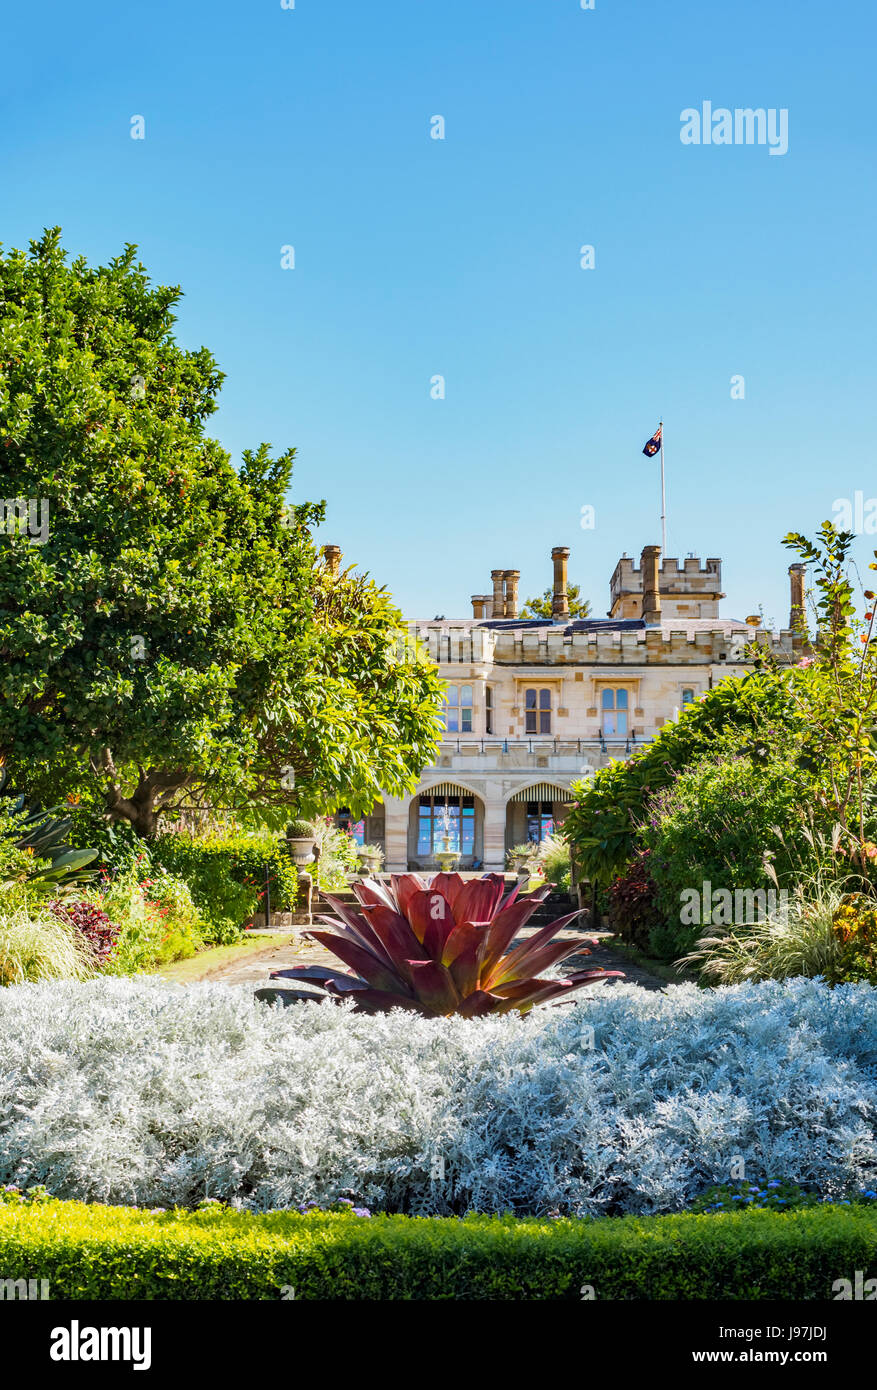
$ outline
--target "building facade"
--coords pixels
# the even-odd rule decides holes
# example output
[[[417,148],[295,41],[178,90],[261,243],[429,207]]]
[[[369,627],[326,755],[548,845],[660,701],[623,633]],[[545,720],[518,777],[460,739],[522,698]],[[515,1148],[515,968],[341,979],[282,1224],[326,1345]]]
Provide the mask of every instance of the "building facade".
[[[803,603],[803,568],[791,565],[790,626],[777,635],[754,618],[721,618],[721,559],[661,559],[659,546],[646,546],[637,565],[626,554],[618,561],[610,581],[610,605],[606,619],[570,619],[567,589],[568,548],[555,547],[551,619],[521,619],[518,615],[518,571],[492,571],[492,593],[473,596],[471,619],[409,622],[409,633],[425,646],[447,684],[444,736],[436,763],[424,769],[415,792],[403,798],[386,797],[356,828],[357,837],[383,845],[388,871],[437,868],[436,851],[457,852],[461,869],[504,870],[511,847],[547,837],[564,819],[574,783],[652,739],[667,721],[725,677],[751,669],[744,648],[753,640],[769,646],[782,662],[801,658],[803,639],[796,630]]]

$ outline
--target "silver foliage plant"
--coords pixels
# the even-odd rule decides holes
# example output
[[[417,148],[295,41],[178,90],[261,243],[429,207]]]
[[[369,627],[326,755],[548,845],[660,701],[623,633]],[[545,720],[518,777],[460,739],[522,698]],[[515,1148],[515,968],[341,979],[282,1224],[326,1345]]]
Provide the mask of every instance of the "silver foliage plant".
[[[372,1209],[441,1214],[476,1211],[576,1215],[677,1210],[709,1183],[728,1179],[732,1160],[743,1158],[747,1178],[791,1178],[838,1195],[877,1180],[877,991],[865,984],[829,988],[805,978],[702,991],[686,984],[655,995],[628,985],[564,1009],[475,1020],[418,1018],[408,1012],[364,1017],[331,1003],[282,1009],[253,1003],[248,988],[205,984],[185,988],[143,979],[109,979],[12,986],[0,992],[0,1183],[43,1184],[56,1196],[144,1206],[189,1205],[207,1196],[262,1211],[354,1194]]]

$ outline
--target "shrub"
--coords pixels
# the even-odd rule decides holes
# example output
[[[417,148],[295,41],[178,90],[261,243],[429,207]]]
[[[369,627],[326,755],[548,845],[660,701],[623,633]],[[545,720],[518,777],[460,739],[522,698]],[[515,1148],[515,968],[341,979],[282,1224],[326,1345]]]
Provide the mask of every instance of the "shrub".
[[[120,929],[112,952],[104,967],[111,974],[130,975],[175,960],[191,957],[204,943],[200,925],[200,917],[185,882],[161,870],[153,870],[150,878],[141,880],[138,873],[131,870],[107,884],[101,894],[95,896],[95,904],[117,923]]]
[[[543,840],[539,847],[539,863],[546,880],[554,885],[559,892],[569,892],[571,886],[570,848],[568,843],[555,834]]]
[[[692,952],[681,962],[699,968],[706,980],[723,985],[771,979],[780,980],[795,976],[822,977],[831,983],[864,977],[853,966],[854,956],[848,955],[844,943],[844,923],[857,920],[857,911],[850,905],[858,900],[858,895],[849,896],[844,883],[827,883],[815,880],[789,897],[787,910],[772,914],[761,922],[724,929],[715,928],[701,935]]]
[[[641,949],[649,949],[652,932],[661,925],[661,918],[656,903],[656,886],[650,874],[650,850],[641,850],[635,856],[627,870],[611,884],[608,890],[608,918],[611,929],[631,944]]]
[[[423,1019],[412,1014],[356,1015],[342,1006],[305,1004],[288,1009],[253,1004],[248,988],[102,977],[84,983],[64,982],[0,990],[0,1183],[43,1184],[56,1196],[153,1206],[192,1205],[210,1195],[253,1209],[283,1208],[355,1194],[369,1209],[452,1215],[470,1211],[568,1215],[643,1214],[681,1210],[710,1184],[725,1181],[737,1156],[750,1174],[781,1175],[835,1197],[877,1183],[877,990],[867,984],[827,985],[804,979],[705,990],[683,983],[658,994],[618,983],[574,1007],[480,1019]],[[434,1179],[436,1157],[444,1159],[444,1182]]]
[[[98,851],[94,866],[106,875],[114,876],[136,868],[145,873],[151,865],[150,842],[139,836],[130,822],[126,820],[111,823],[106,816],[89,809],[77,809],[70,812],[74,835],[78,840],[86,842]]]
[[[348,875],[360,869],[358,846],[351,832],[335,825],[331,817],[323,817],[311,822],[311,832],[320,851],[317,867],[317,880],[320,889],[334,891],[346,888],[348,883]]]
[[[457,1220],[378,1216],[366,1221],[349,1214],[253,1214],[216,1208],[193,1213],[155,1212],[46,1201],[0,1203],[0,1259],[6,1278],[46,1278],[53,1300],[278,1300],[291,1294],[297,1300],[374,1301],[398,1300],[581,1301],[585,1285],[597,1300],[830,1300],[837,1282],[857,1269],[872,1270],[877,1256],[877,1213],[864,1207],[824,1207],[787,1213],[757,1210],[725,1215],[701,1214],[591,1221],[472,1216]]]
[[[94,970],[90,953],[84,941],[72,926],[62,922],[46,908],[32,909],[0,910],[0,985],[8,986],[33,981],[64,979],[86,979]]]
[[[287,825],[286,830],[287,837],[294,838],[309,839],[314,838],[313,826],[311,821],[304,819],[295,819]]]
[[[379,868],[383,865],[385,858],[385,852],[383,848],[380,844],[372,842],[366,842],[358,846],[357,853],[359,860],[363,858],[375,860]]]
[[[28,903],[33,901],[41,895],[39,881],[32,883],[27,882],[35,866],[33,851],[19,849],[10,840],[0,837],[0,910],[7,912],[26,909]]]
[[[788,827],[799,815],[798,808],[804,793],[799,776],[789,764],[754,764],[746,758],[722,760],[702,759],[677,776],[672,784],[654,797],[638,838],[650,852],[649,873],[656,886],[655,905],[663,922],[650,933],[650,942],[656,953],[673,960],[691,949],[709,917],[682,918],[683,894],[698,893],[700,901],[707,891],[769,890],[774,880],[765,865],[779,855],[773,871],[783,882],[791,870],[781,827]]]
[[[0,760],[0,841],[8,841],[20,850],[30,850],[34,856],[29,879],[39,881],[41,886],[51,883],[55,892],[65,893],[94,878],[93,862],[97,851],[72,848],[67,838],[72,826],[71,817],[56,818],[51,811],[45,811],[31,804],[25,795],[18,795],[11,789],[8,769]]]
[[[838,944],[838,958],[835,977],[844,980],[865,980],[877,985],[877,904],[873,898],[862,893],[845,894],[833,915],[832,924]]]
[[[51,913],[60,921],[72,927],[87,945],[95,965],[99,967],[105,965],[114,948],[121,928],[111,921],[106,913],[90,902],[65,903],[56,900],[49,905]]]
[[[808,669],[795,668],[790,671],[758,670],[740,678],[727,677],[681,713],[678,719],[665,725],[656,738],[625,761],[614,761],[574,788],[577,798],[567,815],[561,832],[570,843],[584,878],[605,885],[625,869],[640,844],[637,833],[653,796],[673,781],[676,774],[703,757],[715,758],[719,749],[727,756],[744,756],[756,763],[763,761],[769,748],[777,760],[794,752],[807,721],[791,688],[809,698],[815,680]]]
[[[238,940],[245,921],[257,911],[264,900],[265,864],[270,868],[272,908],[290,911],[296,903],[297,872],[288,854],[284,841],[267,833],[242,833],[217,835],[198,839],[184,835],[161,836],[152,843],[152,862],[186,881],[203,919],[204,940],[211,944]]]

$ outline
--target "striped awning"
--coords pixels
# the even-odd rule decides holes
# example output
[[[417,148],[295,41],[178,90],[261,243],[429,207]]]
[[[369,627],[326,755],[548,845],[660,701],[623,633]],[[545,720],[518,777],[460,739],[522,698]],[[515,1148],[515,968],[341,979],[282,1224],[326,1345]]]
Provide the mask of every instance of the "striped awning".
[[[513,794],[509,801],[541,801],[570,802],[575,799],[571,789],[558,786],[553,784],[542,783],[532,786],[528,786]]]
[[[470,796],[474,794],[466,787],[450,782],[442,782],[426,787],[420,788],[419,795],[431,795],[439,797],[452,796]]]

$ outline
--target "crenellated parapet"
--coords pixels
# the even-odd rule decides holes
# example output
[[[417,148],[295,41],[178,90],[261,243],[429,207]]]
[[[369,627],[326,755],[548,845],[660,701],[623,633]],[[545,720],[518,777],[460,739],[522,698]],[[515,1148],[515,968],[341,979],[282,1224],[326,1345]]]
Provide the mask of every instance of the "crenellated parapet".
[[[787,628],[776,634],[771,629],[674,627],[670,621],[661,627],[581,632],[565,630],[561,625],[494,629],[463,623],[412,623],[409,630],[425,644],[431,659],[440,665],[556,666],[623,665],[732,664],[751,665],[745,649],[752,640],[769,649],[778,660],[797,661],[804,652],[801,636]]]
[[[693,617],[717,617],[722,593],[722,563],[719,557],[708,557],[703,564],[698,557],[688,556],[681,563],[677,557],[663,557],[654,567],[664,617],[687,615]],[[644,578],[649,589],[649,578],[643,567],[644,562],[653,563],[651,555],[652,547],[646,547],[640,565],[626,554],[618,561],[610,581],[610,617],[633,618],[642,615]]]

